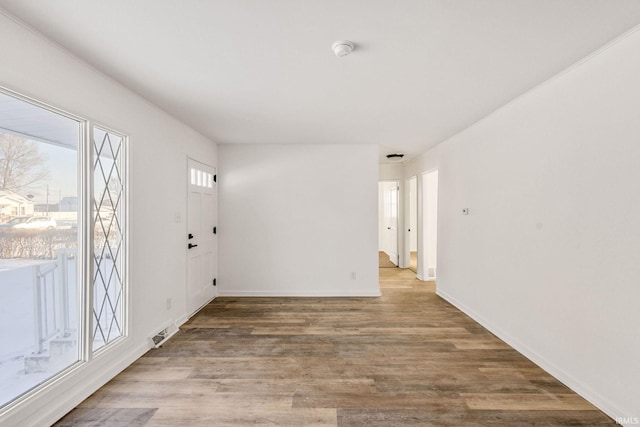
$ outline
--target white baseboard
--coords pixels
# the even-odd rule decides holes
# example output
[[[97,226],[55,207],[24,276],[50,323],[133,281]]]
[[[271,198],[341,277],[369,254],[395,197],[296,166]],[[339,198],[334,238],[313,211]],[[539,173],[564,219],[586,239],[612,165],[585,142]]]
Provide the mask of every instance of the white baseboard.
[[[216,299],[218,295],[216,295],[209,299],[197,309],[192,313],[187,315],[185,322],[196,315],[205,307],[210,303]],[[179,327],[183,324],[181,323],[177,325]],[[182,318],[183,317],[179,318],[182,319]]]
[[[179,328],[183,325],[189,320],[189,316],[186,314],[185,314],[181,316],[176,320],[176,326]]]
[[[504,331],[499,327],[464,304],[452,296],[438,288],[435,293],[453,305],[510,346],[547,372],[609,416],[615,420],[617,418],[629,413],[624,411],[608,399],[581,382],[580,380],[569,375],[562,369],[550,361],[541,356],[527,345]]]

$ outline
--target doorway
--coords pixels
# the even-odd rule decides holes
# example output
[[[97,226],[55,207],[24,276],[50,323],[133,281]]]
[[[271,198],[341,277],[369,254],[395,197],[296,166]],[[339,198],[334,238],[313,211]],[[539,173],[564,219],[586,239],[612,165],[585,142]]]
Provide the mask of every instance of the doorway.
[[[409,258],[409,269],[416,273],[418,268],[418,205],[417,176],[413,176],[408,181],[408,226]]]
[[[186,238],[187,252],[187,307],[189,315],[193,314],[215,297],[215,280],[217,271],[216,258],[216,239],[217,203],[215,168],[188,158],[188,183],[187,234]]]
[[[437,232],[438,210],[438,170],[427,172],[422,175],[423,183],[423,246],[424,250],[422,256],[425,280],[436,280],[437,270]]]
[[[399,181],[383,181],[379,183],[379,267],[397,267],[399,263],[398,244],[398,226],[399,192]]]

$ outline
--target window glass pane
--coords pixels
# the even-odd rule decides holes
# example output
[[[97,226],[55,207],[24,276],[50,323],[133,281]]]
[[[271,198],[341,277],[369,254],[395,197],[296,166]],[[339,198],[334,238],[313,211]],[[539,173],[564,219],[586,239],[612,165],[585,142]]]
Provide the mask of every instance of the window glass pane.
[[[94,147],[94,208],[93,289],[93,351],[97,350],[124,334],[123,292],[124,288],[124,211],[124,137],[95,127],[93,131]]]
[[[78,264],[78,148],[81,137],[80,122],[0,92],[0,168],[3,172],[0,176],[0,408],[80,360],[78,335],[80,315],[77,278]]]

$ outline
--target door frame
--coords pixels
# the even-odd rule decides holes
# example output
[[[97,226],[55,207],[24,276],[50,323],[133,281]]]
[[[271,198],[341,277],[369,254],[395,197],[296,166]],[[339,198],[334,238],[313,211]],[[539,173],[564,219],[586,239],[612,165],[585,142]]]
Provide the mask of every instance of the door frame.
[[[404,204],[405,212],[405,226],[402,234],[406,236],[404,241],[405,243],[402,248],[403,255],[406,261],[404,267],[409,269],[415,273],[418,278],[420,278],[420,255],[422,252],[422,248],[420,244],[420,237],[422,229],[422,226],[420,222],[420,204],[421,200],[420,193],[419,175],[416,174],[409,177],[405,180],[405,200]],[[416,236],[416,242],[417,262],[415,272],[411,267],[411,232]],[[411,186],[410,182],[415,178],[415,206],[413,211],[413,215],[415,215],[415,230],[412,228],[410,233],[411,224],[411,219],[412,213],[411,204]]]
[[[434,168],[421,172],[419,183],[421,187],[419,191],[420,199],[418,205],[421,212],[419,220],[423,227],[422,232],[418,234],[419,240],[419,245],[422,255],[418,257],[419,270],[424,280],[437,280],[437,261],[439,249],[439,241],[438,237],[439,221],[440,177],[438,168]],[[430,246],[428,241],[429,237],[428,232],[429,228],[428,223],[430,220],[427,208],[430,199],[435,205],[435,219],[434,217],[435,227],[434,234],[435,243],[433,250],[436,261],[433,267],[434,276],[429,274],[429,266],[427,260],[431,253],[428,246]],[[431,199],[426,184],[426,180],[435,173],[436,182],[435,195],[435,199]]]
[[[398,187],[397,219],[397,249],[398,261],[397,266],[400,268],[406,268],[405,263],[406,258],[403,251],[405,239],[404,233],[399,232],[404,228],[405,221],[404,220],[404,180],[399,178],[397,179],[383,179],[378,181],[378,184],[385,183],[396,183]],[[380,221],[379,217],[378,221]]]

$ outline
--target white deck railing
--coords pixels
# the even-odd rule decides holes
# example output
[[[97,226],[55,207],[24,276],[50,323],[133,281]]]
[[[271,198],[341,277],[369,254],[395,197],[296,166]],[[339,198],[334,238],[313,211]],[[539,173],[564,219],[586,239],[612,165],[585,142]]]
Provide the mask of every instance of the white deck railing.
[[[38,265],[34,267],[34,327],[36,355],[45,351],[44,344],[54,336],[65,337],[70,335],[70,317],[69,266],[68,258],[76,256],[77,250],[73,249],[60,249],[56,251],[56,260],[48,263]]]

